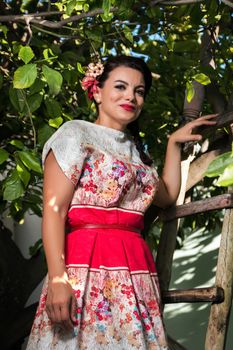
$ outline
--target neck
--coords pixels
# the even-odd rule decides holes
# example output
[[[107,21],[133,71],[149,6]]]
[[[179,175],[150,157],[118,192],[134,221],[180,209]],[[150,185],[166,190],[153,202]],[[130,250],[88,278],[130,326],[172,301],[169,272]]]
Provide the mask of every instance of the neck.
[[[122,124],[116,121],[110,121],[103,117],[98,116],[98,117],[95,122],[95,124],[96,124],[104,126],[121,131],[124,131],[126,129],[126,125],[122,125]]]

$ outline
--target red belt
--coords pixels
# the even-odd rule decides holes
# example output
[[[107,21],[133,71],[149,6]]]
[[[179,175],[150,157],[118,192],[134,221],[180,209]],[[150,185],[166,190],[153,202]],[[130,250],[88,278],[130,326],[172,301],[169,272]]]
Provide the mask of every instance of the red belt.
[[[78,224],[71,227],[73,231],[79,229],[116,229],[141,233],[141,229],[133,226],[120,224]]]

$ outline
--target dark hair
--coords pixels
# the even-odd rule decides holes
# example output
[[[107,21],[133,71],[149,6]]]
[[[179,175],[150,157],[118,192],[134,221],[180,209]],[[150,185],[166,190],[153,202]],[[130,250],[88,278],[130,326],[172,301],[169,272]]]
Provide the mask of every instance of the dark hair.
[[[101,76],[97,77],[97,79],[99,82],[99,86],[102,87],[109,76],[109,73],[120,66],[124,66],[130,68],[135,69],[141,72],[144,78],[145,86],[145,96],[147,95],[150,89],[152,82],[152,75],[150,70],[145,62],[141,58],[129,56],[122,55],[120,56],[114,56],[109,58],[104,65],[104,70]],[[139,134],[139,128],[138,121],[136,120],[128,124],[127,128],[133,136],[136,147],[139,153],[141,159],[144,164],[148,165],[152,165],[152,160],[144,151],[144,147],[141,138]]]
[[[102,87],[109,76],[109,73],[118,67],[123,66],[130,68],[135,69],[141,72],[144,78],[145,84],[145,94],[146,96],[149,91],[152,83],[152,75],[150,70],[147,65],[141,58],[123,55],[119,55],[121,56],[115,56],[108,58],[108,59],[104,65],[104,70],[102,74],[102,75],[97,78],[99,82],[99,86]]]

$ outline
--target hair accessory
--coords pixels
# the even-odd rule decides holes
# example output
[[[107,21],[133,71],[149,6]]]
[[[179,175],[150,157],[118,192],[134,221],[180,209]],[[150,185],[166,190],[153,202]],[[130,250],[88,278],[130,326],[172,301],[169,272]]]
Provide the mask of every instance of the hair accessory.
[[[85,75],[81,82],[82,89],[88,91],[88,96],[90,100],[93,100],[93,94],[97,91],[97,87],[99,83],[97,79],[96,78],[102,74],[104,70],[104,67],[100,60],[96,63],[90,63],[87,68]]]

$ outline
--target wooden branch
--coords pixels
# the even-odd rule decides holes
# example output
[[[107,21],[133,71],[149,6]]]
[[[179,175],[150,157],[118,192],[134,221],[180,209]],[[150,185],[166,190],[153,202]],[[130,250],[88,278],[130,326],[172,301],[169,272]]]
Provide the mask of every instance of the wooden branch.
[[[197,128],[197,132],[202,134],[204,136],[213,133],[213,130],[218,128],[222,128],[231,124],[232,122],[233,124],[233,110],[230,111],[221,113],[215,120],[217,122],[215,126],[213,128],[212,126],[210,127],[202,126],[201,128]]]
[[[205,29],[202,39],[200,55],[200,60],[201,66],[211,67],[215,70],[216,69],[215,56],[215,49],[220,30],[220,26],[216,25],[212,30],[208,29],[209,28]],[[211,79],[211,83],[206,86],[205,87],[207,99],[211,106],[214,113],[221,113],[225,110],[227,105],[225,97],[220,91],[217,81]]]
[[[65,13],[64,11],[52,11],[48,12],[40,12],[27,14],[19,15],[6,15],[0,16],[0,22],[15,22],[27,19],[28,18],[34,18],[49,17],[55,15],[61,15]]]
[[[164,221],[170,221],[174,219],[188,216],[196,214],[210,211],[218,209],[229,208],[233,207],[233,193],[229,193],[221,195],[220,195],[210,198],[205,199],[174,207],[161,211],[159,214],[160,219]]]
[[[228,0],[222,0],[223,3],[233,8],[233,4],[232,1]]]
[[[224,290],[224,302],[220,304],[213,304],[211,308],[208,327],[206,338],[205,347],[206,350],[220,350],[225,349],[226,339],[229,322],[231,307],[232,303],[233,281],[233,265],[232,261],[233,253],[233,209],[227,209],[224,218],[219,251],[216,275],[216,285],[221,286]]]
[[[192,162],[190,166],[189,171],[188,177],[186,185],[186,192],[192,188],[194,186],[203,179],[205,173],[210,163],[219,155],[225,151],[225,149],[223,150],[218,149],[206,153],[201,155],[201,156]]]
[[[230,111],[224,112],[219,115],[215,118],[215,120],[217,123],[213,126],[203,126],[196,129],[195,133],[197,133],[203,136],[203,138],[206,138],[215,132],[216,129],[225,127],[233,123],[233,112],[232,110]],[[185,145],[184,150],[183,148],[184,153],[189,153],[193,148],[194,142],[186,142]]]
[[[179,5],[194,4],[202,2],[205,2],[202,0],[176,0],[172,1],[162,0],[155,0],[150,3],[150,6],[156,5],[160,4],[158,5],[164,6],[162,5],[168,6]]]
[[[105,10],[101,9],[97,9],[87,12],[81,12],[83,13],[77,15],[71,16],[63,20],[55,22],[42,19],[38,19],[34,17],[40,17],[40,15],[32,14],[32,17],[30,14],[26,15],[19,16],[15,16],[15,19],[11,19],[11,21],[18,22],[18,21],[23,22],[27,21],[30,23],[41,25],[41,26],[49,28],[53,28],[58,29],[56,28],[61,28],[68,23],[72,22],[76,22],[84,18],[91,17],[93,17],[99,14],[103,14]],[[114,12],[118,11],[118,8],[111,7],[110,12]],[[8,17],[6,16],[0,16],[0,22],[5,22],[4,18]],[[57,14],[62,14],[61,12],[57,12]],[[9,18],[8,20],[5,21],[9,21]]]
[[[159,244],[157,252],[156,263],[160,285],[161,292],[168,290],[171,278],[172,266],[174,252],[176,245],[176,239],[179,226],[180,220],[175,219],[175,220],[164,222],[163,225],[160,237]],[[190,155],[187,159],[181,162],[181,187],[179,196],[176,203],[180,205],[184,203],[185,195],[186,183],[188,175],[189,169],[190,164],[193,159]]]
[[[41,19],[38,19],[42,17],[47,17],[55,15],[61,15],[65,13],[62,11],[52,11],[37,13],[18,15],[10,15],[0,16],[0,22],[23,22],[28,21],[35,24],[49,28],[62,28],[65,24],[78,21],[84,18],[91,17],[104,13],[104,10],[101,8],[87,12],[83,12],[77,15],[71,16],[63,20],[55,22]],[[163,6],[175,6],[191,4],[195,4],[206,1],[202,0],[176,0],[172,1],[164,0],[153,0],[148,5],[152,7],[156,5]],[[117,12],[119,8],[113,7],[110,10],[110,12]],[[229,1],[223,1],[227,5],[232,6]]]
[[[173,303],[188,302],[186,303],[199,302],[212,302],[219,303],[223,302],[224,298],[224,290],[220,287],[210,287],[206,288],[198,288],[182,290],[174,290],[164,291],[162,294],[162,300],[164,304]]]

